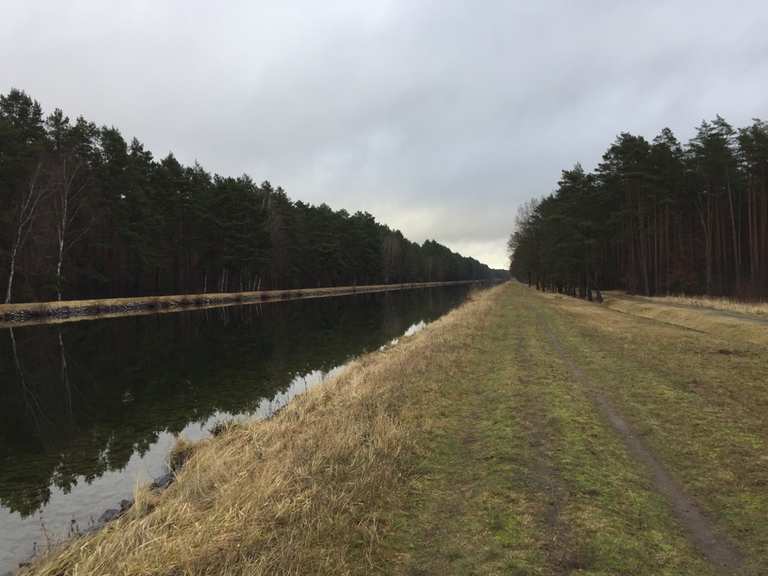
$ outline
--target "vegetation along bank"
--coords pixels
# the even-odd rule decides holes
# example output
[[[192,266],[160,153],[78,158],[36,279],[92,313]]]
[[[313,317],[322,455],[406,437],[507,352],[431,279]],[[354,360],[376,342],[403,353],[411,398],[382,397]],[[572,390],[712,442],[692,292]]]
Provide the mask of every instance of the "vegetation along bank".
[[[22,91],[12,90],[0,99],[0,302],[18,302],[306,288],[354,285],[489,279],[500,274],[472,258],[462,256],[433,240],[414,243],[365,212],[350,212],[291,200],[282,188],[265,181],[258,185],[249,175],[228,177],[210,174],[200,165],[182,166],[171,153],[159,160],[136,139],[127,142],[116,127],[98,126],[81,117],[71,121],[59,108],[46,116],[39,103]]]
[[[363,356],[337,378],[297,398],[270,420],[232,427],[195,446],[173,485],[163,492],[139,489],[133,508],[105,528],[58,549],[25,571],[29,575],[162,574],[609,574],[664,575],[764,574],[768,569],[768,501],[764,471],[768,452],[766,331],[764,324],[732,312],[606,296],[605,306],[537,291],[513,282],[476,294],[470,302],[392,347]]]
[[[11,327],[33,324],[65,321],[75,319],[146,314],[187,309],[286,300],[340,296],[353,294],[372,293],[456,285],[474,284],[481,281],[460,281],[432,282],[331,287],[287,290],[265,290],[249,292],[215,293],[126,298],[43,302],[37,303],[0,304],[0,327],[6,326]]]

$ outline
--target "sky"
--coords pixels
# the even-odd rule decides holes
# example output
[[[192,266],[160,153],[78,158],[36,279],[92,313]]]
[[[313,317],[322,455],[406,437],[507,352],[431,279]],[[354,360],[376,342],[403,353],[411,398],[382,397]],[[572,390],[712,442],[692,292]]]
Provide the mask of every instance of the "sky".
[[[283,186],[292,199],[370,213],[416,242],[431,238],[494,267],[507,267],[506,244],[519,204],[553,192],[561,171],[579,163],[591,170],[617,134],[626,131],[652,138],[666,125],[685,141],[702,121],[720,114],[737,127],[768,116],[768,3],[762,1],[709,1],[485,0],[279,1],[30,1],[6,3],[0,23],[0,93],[18,87],[40,101],[47,112],[58,106],[68,115],[119,128],[126,138],[136,137],[159,158],[171,151],[185,165],[198,161],[209,171],[232,176],[245,174]]]

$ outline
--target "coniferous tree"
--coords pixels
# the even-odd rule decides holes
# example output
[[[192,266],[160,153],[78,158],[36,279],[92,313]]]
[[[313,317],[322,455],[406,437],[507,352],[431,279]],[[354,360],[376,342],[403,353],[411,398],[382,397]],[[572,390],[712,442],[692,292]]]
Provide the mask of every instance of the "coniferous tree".
[[[512,273],[537,287],[591,298],[592,288],[619,289],[648,295],[682,293],[765,298],[768,294],[768,155],[768,127],[758,119],[749,127],[737,130],[720,117],[702,123],[688,144],[684,147],[666,127],[651,143],[640,136],[622,133],[608,149],[594,174],[585,174],[579,166],[564,173],[554,193],[540,201],[529,203],[519,212],[509,243]]]
[[[45,118],[39,104],[23,92],[14,90],[0,98],[0,281],[7,301],[85,298],[306,287],[393,282],[488,279],[500,274],[474,260],[462,257],[432,240],[419,245],[376,221],[372,215],[362,212],[354,213],[292,201],[283,189],[265,181],[258,185],[247,174],[236,178],[209,174],[198,164],[184,167],[171,153],[158,161],[135,137],[128,143],[115,127],[97,127],[80,117],[72,123],[60,109]]]

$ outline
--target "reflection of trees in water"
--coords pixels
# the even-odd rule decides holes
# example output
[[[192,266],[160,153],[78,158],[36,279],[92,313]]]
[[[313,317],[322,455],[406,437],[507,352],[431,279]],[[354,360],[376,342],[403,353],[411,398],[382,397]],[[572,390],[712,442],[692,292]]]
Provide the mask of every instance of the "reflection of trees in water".
[[[41,421],[44,416],[34,393],[29,388],[27,384],[26,375],[20,358],[18,352],[18,348],[13,328],[8,329],[11,345],[11,352],[16,373],[16,382],[20,390],[19,396],[23,403],[25,413],[34,426],[36,433],[41,438],[45,438],[41,426]]]
[[[8,332],[10,339],[10,352],[15,372],[15,377],[4,376],[2,380],[9,385],[2,387],[18,398],[17,404],[21,410],[22,417],[33,434],[43,442],[47,436],[44,426],[47,419],[34,390],[28,385],[26,373],[22,360],[18,352],[18,347],[14,329],[9,327]],[[18,498],[18,505],[20,510],[31,509],[32,512],[38,505],[38,498],[36,493],[21,492],[12,494]],[[10,439],[3,436],[2,446],[10,447]],[[15,390],[11,390],[15,382]]]
[[[256,410],[260,402],[286,390],[295,378],[316,370],[326,372],[365,351],[373,350],[404,332],[410,325],[422,320],[431,321],[460,302],[467,290],[463,288],[446,288],[328,299],[206,309],[195,312],[76,323],[55,327],[40,326],[9,330],[9,342],[0,348],[0,503],[27,516],[49,500],[51,484],[68,491],[81,476],[90,481],[108,470],[122,470],[134,452],[145,453],[163,431],[178,433],[191,422],[203,421],[218,411],[234,413]]]
[[[60,360],[60,379],[64,393],[65,405],[65,412],[71,424],[73,422],[72,399],[72,389],[69,377],[65,345],[61,328],[59,327],[57,331]]]

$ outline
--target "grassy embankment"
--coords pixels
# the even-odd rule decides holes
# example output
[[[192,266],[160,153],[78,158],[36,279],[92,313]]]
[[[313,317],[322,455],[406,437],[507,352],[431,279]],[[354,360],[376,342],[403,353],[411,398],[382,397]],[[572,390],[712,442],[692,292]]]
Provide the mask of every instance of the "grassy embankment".
[[[768,572],[768,424],[767,331],[762,325],[714,316],[654,319],[508,284],[479,294],[473,301],[389,349],[363,357],[337,379],[298,398],[271,420],[231,429],[197,446],[173,485],[162,495],[140,490],[136,505],[125,517],[47,557],[28,572],[35,574],[473,574],[764,574]],[[700,518],[680,510],[680,503],[696,502]],[[712,536],[712,546],[702,546],[701,533]],[[650,468],[643,449],[662,471]]]
[[[481,281],[460,281],[430,282],[329,287],[279,290],[264,290],[248,292],[213,293],[102,299],[0,304],[0,327],[10,327],[96,318],[149,314],[178,311],[178,310],[274,301],[329,297],[363,293],[372,293],[444,286],[474,284]]]
[[[748,315],[760,316],[768,318],[768,301],[742,301],[734,299],[712,297],[696,296],[686,296],[663,296],[643,299],[658,304],[677,305],[708,309],[725,311]]]

